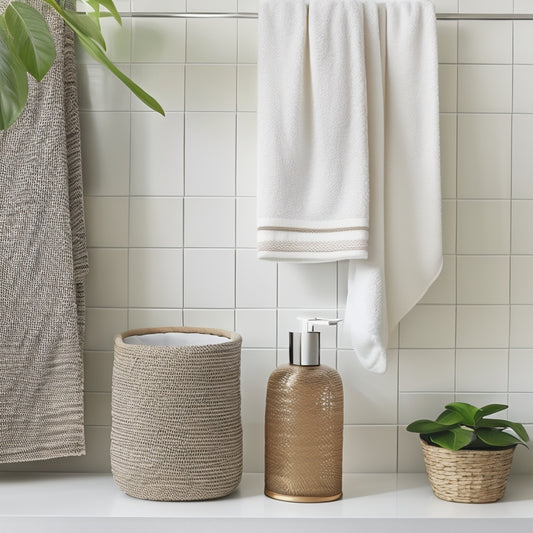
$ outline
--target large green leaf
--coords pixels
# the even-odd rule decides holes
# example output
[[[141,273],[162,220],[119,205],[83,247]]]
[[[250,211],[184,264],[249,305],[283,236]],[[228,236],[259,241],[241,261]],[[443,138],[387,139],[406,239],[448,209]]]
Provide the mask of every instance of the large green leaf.
[[[82,45],[93,58],[105,66],[127,86],[138,98],[150,108],[164,116],[165,114],[163,109],[160,104],[114,65],[107,57],[103,51],[92,41],[79,32],[75,30]]]
[[[476,422],[480,419],[482,418],[490,415],[504,410],[508,408],[508,406],[503,404],[490,404],[480,408],[476,416]]]
[[[487,444],[491,446],[498,447],[503,447],[515,444],[523,444],[519,439],[508,433],[502,431],[498,429],[480,428],[476,432],[479,439]]]
[[[21,61],[13,51],[9,33],[8,33],[4,16],[0,14],[0,129],[6,129],[15,122],[22,112],[26,104],[28,96],[28,83],[26,69]]]
[[[116,21],[120,24],[122,24],[121,18],[119,13],[117,9],[112,0],[84,0],[87,4],[91,6],[96,12],[100,13],[100,5],[107,9]]]
[[[518,436],[521,439],[525,442],[529,442],[529,436],[526,430],[523,425],[519,423],[513,422],[503,419],[482,419],[477,423],[478,428],[509,428],[513,430]]]
[[[413,422],[407,426],[406,430],[412,432],[423,434],[430,434],[442,431],[450,428],[450,426],[442,424],[430,420],[422,419]]]
[[[67,23],[78,35],[82,35],[87,39],[91,39],[99,45],[106,51],[106,44],[100,30],[99,26],[92,17],[87,14],[80,13],[67,9],[62,11],[62,16]]]
[[[458,450],[470,444],[473,436],[473,431],[463,428],[457,427],[459,428],[454,428],[438,433],[430,435],[430,439],[433,443],[450,450]]]
[[[453,411],[446,410],[440,414],[436,420],[439,424],[443,424],[447,426],[459,424],[462,420],[461,414]]]
[[[17,54],[27,70],[36,80],[41,81],[52,65],[56,55],[55,46],[47,24],[41,13],[24,2],[12,1],[5,10],[5,21]]]
[[[477,413],[480,412],[478,408],[470,404],[461,402],[454,402],[445,406],[446,409],[452,411],[456,412],[460,414],[462,418],[462,423],[465,425],[474,426]]]

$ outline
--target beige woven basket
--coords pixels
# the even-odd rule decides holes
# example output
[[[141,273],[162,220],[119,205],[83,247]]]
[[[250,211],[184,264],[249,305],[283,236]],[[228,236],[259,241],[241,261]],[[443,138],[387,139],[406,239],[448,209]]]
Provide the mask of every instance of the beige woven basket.
[[[240,359],[241,337],[237,334],[223,330],[200,328],[155,328],[128,331],[116,336],[112,394],[111,464],[114,480],[124,492],[137,498],[153,500],[176,501],[204,500],[226,496],[238,486],[242,473],[242,431],[240,411]],[[191,344],[201,339],[200,345],[162,345],[181,343]]]
[[[441,499],[454,502],[469,503],[488,503],[497,501],[504,495],[511,466],[515,446],[503,449],[487,450],[464,450],[453,451],[429,444],[420,438],[427,472],[434,494]]]

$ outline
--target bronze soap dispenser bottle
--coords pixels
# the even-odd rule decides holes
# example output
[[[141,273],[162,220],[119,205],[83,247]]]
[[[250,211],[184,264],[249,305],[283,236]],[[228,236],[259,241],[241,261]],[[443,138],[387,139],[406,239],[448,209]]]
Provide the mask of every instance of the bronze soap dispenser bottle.
[[[335,325],[342,320],[315,319],[304,319],[303,332],[289,332],[289,364],[278,366],[270,376],[267,389],[265,424],[265,495],[275,499],[293,502],[325,502],[339,499],[342,495],[343,402],[343,389],[341,377],[336,370],[320,363],[320,333],[313,329],[318,325]]]

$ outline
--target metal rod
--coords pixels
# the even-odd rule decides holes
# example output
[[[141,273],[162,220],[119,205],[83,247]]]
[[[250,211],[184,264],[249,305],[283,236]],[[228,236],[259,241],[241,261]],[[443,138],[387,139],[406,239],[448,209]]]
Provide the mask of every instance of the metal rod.
[[[167,12],[132,12],[130,13],[121,13],[121,16],[125,18],[214,18],[249,19],[254,19],[258,18],[258,14],[253,12]],[[460,13],[437,13],[435,17],[439,20],[450,20],[454,21],[461,20],[495,21],[529,20],[533,20],[533,14],[482,14]]]

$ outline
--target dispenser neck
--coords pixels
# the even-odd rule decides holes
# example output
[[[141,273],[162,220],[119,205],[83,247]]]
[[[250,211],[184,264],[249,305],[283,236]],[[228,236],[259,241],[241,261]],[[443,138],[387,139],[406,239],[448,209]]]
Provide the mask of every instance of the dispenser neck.
[[[320,332],[289,332],[289,362],[291,365],[306,366],[316,366],[320,365]]]

